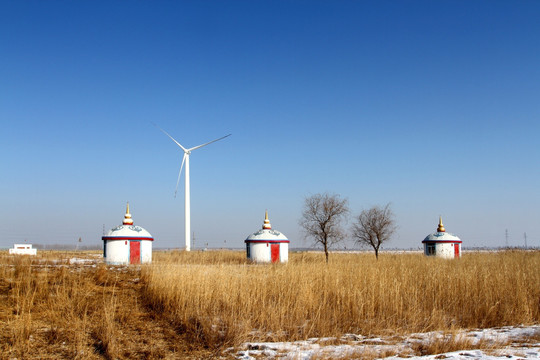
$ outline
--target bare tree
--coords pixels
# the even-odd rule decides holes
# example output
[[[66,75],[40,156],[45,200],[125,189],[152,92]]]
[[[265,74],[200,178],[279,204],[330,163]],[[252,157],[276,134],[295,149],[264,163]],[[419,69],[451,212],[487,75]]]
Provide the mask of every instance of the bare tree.
[[[394,233],[396,229],[394,221],[394,215],[390,207],[389,203],[385,207],[375,206],[367,210],[363,210],[357,218],[352,227],[352,234],[356,241],[358,243],[363,246],[371,246],[375,251],[376,258],[378,258],[379,249],[381,245],[389,240]]]
[[[326,193],[322,194],[316,194],[305,198],[302,217],[299,223],[305,231],[306,236],[313,239],[316,244],[321,244],[324,250],[327,264],[328,263],[329,249],[336,243],[344,239],[345,235],[341,227],[341,223],[345,218],[349,211],[347,199],[341,199],[339,195]]]

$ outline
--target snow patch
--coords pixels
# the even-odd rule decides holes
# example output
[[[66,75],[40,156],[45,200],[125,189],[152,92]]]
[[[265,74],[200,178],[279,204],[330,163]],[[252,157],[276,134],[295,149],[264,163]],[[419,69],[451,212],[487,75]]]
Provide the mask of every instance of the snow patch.
[[[290,342],[251,342],[243,344],[243,350],[236,352],[235,358],[244,360],[261,359],[294,359],[309,360],[313,358],[327,358],[332,359],[365,357],[390,359],[395,360],[405,358],[409,359],[434,360],[446,359],[453,360],[540,359],[540,344],[537,339],[540,332],[540,325],[508,327],[462,331],[454,335],[466,338],[475,344],[488,342],[501,347],[488,350],[462,350],[438,354],[419,356],[413,349],[419,345],[427,345],[434,340],[447,338],[453,334],[441,332],[416,333],[401,337],[367,337],[362,335],[348,334],[339,339],[333,338],[319,338]],[[325,345],[325,343],[333,343],[338,345]]]

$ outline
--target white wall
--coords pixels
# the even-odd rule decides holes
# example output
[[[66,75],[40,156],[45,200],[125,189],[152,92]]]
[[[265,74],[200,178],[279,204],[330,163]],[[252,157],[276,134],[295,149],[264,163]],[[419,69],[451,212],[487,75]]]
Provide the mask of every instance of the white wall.
[[[151,241],[150,241],[145,240],[141,241],[141,263],[151,263],[152,261],[152,248],[153,242]]]
[[[129,240],[104,240],[104,252],[106,255],[105,262],[108,264],[118,265],[125,264],[129,263]]]
[[[130,240],[105,240],[104,249],[106,246],[105,255],[106,253],[105,263],[115,265],[129,264],[130,246]],[[152,241],[141,240],[140,253],[141,251],[141,263],[151,263],[152,259]]]
[[[252,261],[259,262],[270,262],[271,260],[271,255],[270,248],[269,244],[265,243],[248,243],[248,246],[250,246],[250,258]]]
[[[280,243],[280,262],[284,263],[287,262],[288,262],[288,250],[289,244],[287,243]]]
[[[454,243],[435,243],[435,256],[443,258],[451,259],[455,257],[455,252]],[[427,243],[424,243],[424,254],[428,256],[427,249]],[[459,253],[461,257],[461,244],[458,243],[459,247]]]
[[[13,249],[9,249],[9,254],[24,255],[36,255],[37,253],[37,249],[32,249],[32,245],[30,244],[14,244],[14,248]]]
[[[250,259],[255,262],[271,262],[271,243],[257,243],[251,242],[246,244],[250,247]],[[279,262],[288,262],[288,243],[279,243],[280,247],[280,257]]]

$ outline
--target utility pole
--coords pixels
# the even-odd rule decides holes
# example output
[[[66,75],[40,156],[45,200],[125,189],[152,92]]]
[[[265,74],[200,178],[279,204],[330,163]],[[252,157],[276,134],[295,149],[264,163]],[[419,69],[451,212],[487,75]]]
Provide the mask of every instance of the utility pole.
[[[507,248],[509,247],[508,242],[508,229],[505,230],[506,247]]]
[[[192,248],[194,251],[195,247],[195,232],[193,232],[192,241]]]
[[[524,233],[524,237],[525,249],[527,249],[527,235],[528,234]]]

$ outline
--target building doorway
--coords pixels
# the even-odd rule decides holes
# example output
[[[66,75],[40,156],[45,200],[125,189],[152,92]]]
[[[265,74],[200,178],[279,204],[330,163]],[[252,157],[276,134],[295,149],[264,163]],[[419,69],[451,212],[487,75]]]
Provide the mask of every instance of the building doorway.
[[[271,244],[271,262],[274,263],[279,262],[280,244]]]
[[[129,263],[132,264],[140,264],[140,257],[141,259],[140,252],[140,241],[130,241],[130,259]]]

